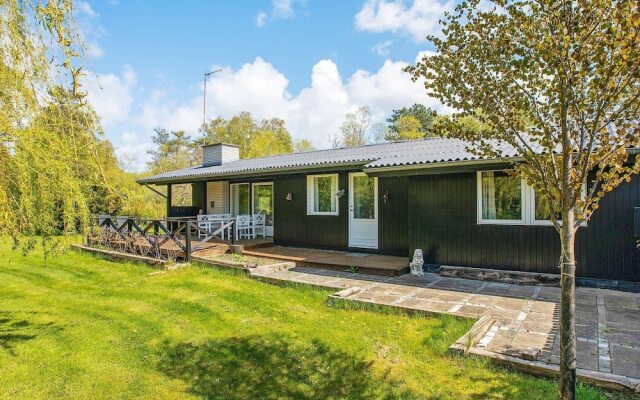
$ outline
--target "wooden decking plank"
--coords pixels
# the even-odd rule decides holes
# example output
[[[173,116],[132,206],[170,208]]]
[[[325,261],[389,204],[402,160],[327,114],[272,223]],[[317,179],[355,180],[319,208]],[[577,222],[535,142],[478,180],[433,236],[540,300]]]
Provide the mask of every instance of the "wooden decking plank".
[[[316,267],[343,271],[348,270],[352,267],[357,267],[359,272],[380,275],[392,276],[404,274],[408,271],[408,260],[402,257],[399,257],[371,254],[364,256],[353,256],[346,252],[317,250],[313,249],[294,248],[279,246],[266,247],[256,250],[245,250],[244,254],[261,257],[266,257],[295,262],[299,266]]]

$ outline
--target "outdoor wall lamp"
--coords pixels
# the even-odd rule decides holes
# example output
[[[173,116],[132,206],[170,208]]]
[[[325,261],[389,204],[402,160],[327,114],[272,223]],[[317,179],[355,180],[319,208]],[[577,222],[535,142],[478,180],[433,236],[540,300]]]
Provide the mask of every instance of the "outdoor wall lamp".
[[[345,194],[345,190],[343,189],[341,189],[337,191],[335,195],[339,198],[343,196]]]
[[[288,192],[285,198],[288,201],[292,201],[293,199],[293,194],[290,192]]]
[[[210,201],[210,206],[211,208],[215,208],[215,201]]]
[[[390,196],[388,191],[385,191],[382,197],[383,197],[383,201],[385,205],[387,204],[387,200],[391,197]]]

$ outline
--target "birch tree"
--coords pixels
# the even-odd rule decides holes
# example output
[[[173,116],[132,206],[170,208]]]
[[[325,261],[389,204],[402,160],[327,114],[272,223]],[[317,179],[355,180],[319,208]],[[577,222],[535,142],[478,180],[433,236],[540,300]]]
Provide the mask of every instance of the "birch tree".
[[[450,120],[448,131],[472,143],[471,150],[483,156],[501,157],[494,143],[501,142],[517,150],[523,161],[513,165],[512,172],[525,179],[548,208],[548,216],[561,238],[561,257],[559,265],[561,277],[560,360],[558,398],[575,399],[576,367],[575,297],[576,259],[574,249],[577,228],[597,211],[600,200],[617,186],[639,172],[639,166],[630,150],[640,145],[638,122],[640,109],[640,4],[637,0],[466,0],[443,18],[443,36],[429,36],[437,54],[425,57],[414,66],[407,68],[415,80],[424,78],[427,93],[458,111]],[[474,115],[490,129],[473,132],[456,126],[457,120]]]

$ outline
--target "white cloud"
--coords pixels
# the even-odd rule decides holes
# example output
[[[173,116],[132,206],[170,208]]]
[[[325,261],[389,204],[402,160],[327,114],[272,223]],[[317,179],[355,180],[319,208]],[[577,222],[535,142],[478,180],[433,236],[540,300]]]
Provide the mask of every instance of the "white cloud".
[[[316,63],[311,72],[311,84],[293,96],[288,90],[289,80],[271,64],[257,57],[252,63],[243,64],[237,71],[225,66],[221,72],[212,76],[207,85],[207,119],[219,116],[228,118],[242,111],[249,111],[257,118],[279,117],[285,120],[290,131],[295,138],[309,139],[318,147],[328,147],[328,137],[339,129],[345,114],[363,105],[369,106],[375,120],[382,121],[393,109],[419,102],[436,109],[444,109],[438,102],[427,97],[421,82],[412,82],[408,73],[402,71],[408,64],[404,62],[387,60],[377,72],[358,70],[345,81],[340,74],[337,65],[331,60],[322,60]],[[196,133],[202,122],[202,95],[180,105],[167,100],[162,93],[157,93],[144,104],[139,123],[147,129],[162,126],[171,129],[182,129],[192,134]]]
[[[95,59],[100,58],[104,55],[104,50],[95,42],[86,41],[87,51],[89,55],[89,56]]]
[[[115,148],[115,153],[123,168],[127,171],[143,171],[146,167],[146,162],[148,159],[148,155],[147,151],[152,149],[153,145],[149,141],[135,144],[124,144]]]
[[[275,16],[282,18],[287,18],[292,17],[294,13],[292,3],[294,2],[291,0],[272,0],[273,12]]]
[[[393,40],[385,40],[387,41],[378,42],[372,49],[375,53],[379,55],[384,57],[388,57],[390,53],[389,50],[390,46],[393,44]]]
[[[260,28],[264,26],[268,19],[288,19],[293,17],[296,15],[296,11],[294,7],[294,3],[298,3],[304,6],[307,0],[271,0],[271,9],[269,14],[261,10],[256,18],[256,26]]]
[[[256,18],[256,25],[257,27],[261,27],[265,25],[267,17],[268,17],[266,13],[262,11],[260,11]]]
[[[284,119],[289,130],[295,139],[308,139],[318,148],[329,148],[329,137],[338,131],[346,113],[355,111],[359,106],[368,106],[371,110],[374,122],[383,122],[393,110],[419,102],[439,111],[449,111],[435,100],[427,97],[422,82],[412,82],[408,73],[403,71],[408,62],[387,60],[377,71],[359,70],[343,79],[335,62],[328,59],[320,60],[313,66],[310,76],[310,84],[294,95],[289,90],[289,79],[268,62],[258,57],[253,62],[247,63],[236,69],[228,67],[213,66],[211,70],[221,68],[222,72],[212,75],[207,84],[207,119],[218,117],[229,118],[242,111],[249,111],[258,119],[275,117]],[[202,82],[193,82],[200,87],[200,94],[184,100],[177,100],[163,90],[138,91],[134,71],[128,66],[120,74],[107,74],[98,76],[105,90],[99,91],[89,90],[89,99],[103,119],[105,127],[116,145],[118,155],[129,160],[135,155],[133,169],[142,170],[149,158],[146,151],[152,147],[151,140],[154,128],[161,127],[173,130],[184,130],[193,137],[197,136],[202,122]],[[132,103],[132,93],[144,96]]]
[[[75,12],[79,35],[85,44],[87,53],[91,57],[96,59],[104,56],[104,51],[98,43],[98,39],[105,35],[105,30],[100,23],[99,19],[100,15],[94,10],[90,3],[83,1],[76,2],[76,12]]]
[[[104,74],[92,75],[88,77],[85,83],[88,93],[88,99],[93,106],[97,113],[101,116],[102,122],[105,127],[110,127],[128,118],[133,102],[133,96],[132,91],[136,81],[135,73],[131,67],[126,65],[121,74]]]
[[[94,18],[98,16],[98,14],[97,14],[89,3],[85,1],[76,2],[79,12],[83,13],[89,17]]]
[[[355,17],[355,25],[358,30],[373,32],[389,32],[405,34],[410,36],[417,42],[424,41],[427,35],[436,34],[440,31],[439,20],[445,12],[454,8],[455,4],[454,0],[414,0],[410,6],[403,0],[388,1],[384,0],[367,0]]]

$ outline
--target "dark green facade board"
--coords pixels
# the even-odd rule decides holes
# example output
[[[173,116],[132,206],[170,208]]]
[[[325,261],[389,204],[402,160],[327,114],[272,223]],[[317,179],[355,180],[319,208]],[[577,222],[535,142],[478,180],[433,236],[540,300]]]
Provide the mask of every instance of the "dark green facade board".
[[[476,172],[467,172],[408,176],[380,176],[378,182],[379,250],[360,250],[409,257],[417,247],[424,251],[426,263],[434,264],[549,273],[558,273],[557,266],[560,244],[558,235],[552,226],[477,224],[477,191]],[[589,224],[578,230],[576,248],[579,277],[640,282],[640,252],[636,247],[634,235],[634,207],[640,207],[640,178],[636,177],[605,196]],[[324,249],[349,250],[348,171],[340,171],[338,187],[346,192],[339,200],[339,216],[307,215],[307,173],[301,173],[275,176],[271,179],[236,179],[232,182],[274,181],[274,242],[280,245]],[[206,182],[193,183],[193,206],[206,205]],[[292,200],[286,200],[288,192],[292,194]],[[323,174],[332,172],[323,169]]]
[[[379,249],[381,254],[402,256],[409,257],[408,240],[408,210],[409,206],[408,197],[408,189],[409,177],[404,176],[402,177],[382,177],[378,178],[378,186],[379,196],[378,200],[379,218]],[[383,197],[386,193],[388,198],[385,203]]]
[[[277,176],[274,181],[274,221],[274,242],[279,245],[316,248],[323,249],[348,249],[348,193],[338,199],[338,205],[339,216],[316,215],[307,215],[307,174]],[[340,172],[338,180],[338,189],[348,190],[348,173]],[[285,200],[288,193],[292,193],[292,200]]]
[[[274,179],[275,212],[274,240],[276,244],[287,246],[308,247],[323,249],[345,250],[349,249],[349,235],[348,172],[339,172],[338,189],[345,189],[345,195],[338,200],[339,216],[307,215],[307,174],[279,176]],[[378,251],[367,249],[362,251],[391,255],[408,256],[407,201],[408,176],[398,178],[380,178],[378,183],[379,241]],[[388,191],[388,198],[386,205],[382,197]],[[292,200],[286,200],[288,192],[292,194]]]
[[[558,264],[560,244],[558,233],[550,226],[510,225],[477,225],[477,185],[475,172],[411,177],[409,184],[409,251],[420,248],[425,252],[425,263],[445,265],[475,267],[548,273],[558,273]],[[640,260],[634,237],[633,208],[640,205],[639,187],[640,180],[637,176],[604,197],[588,225],[578,229],[576,248],[579,276],[583,277],[633,281],[640,281]]]

